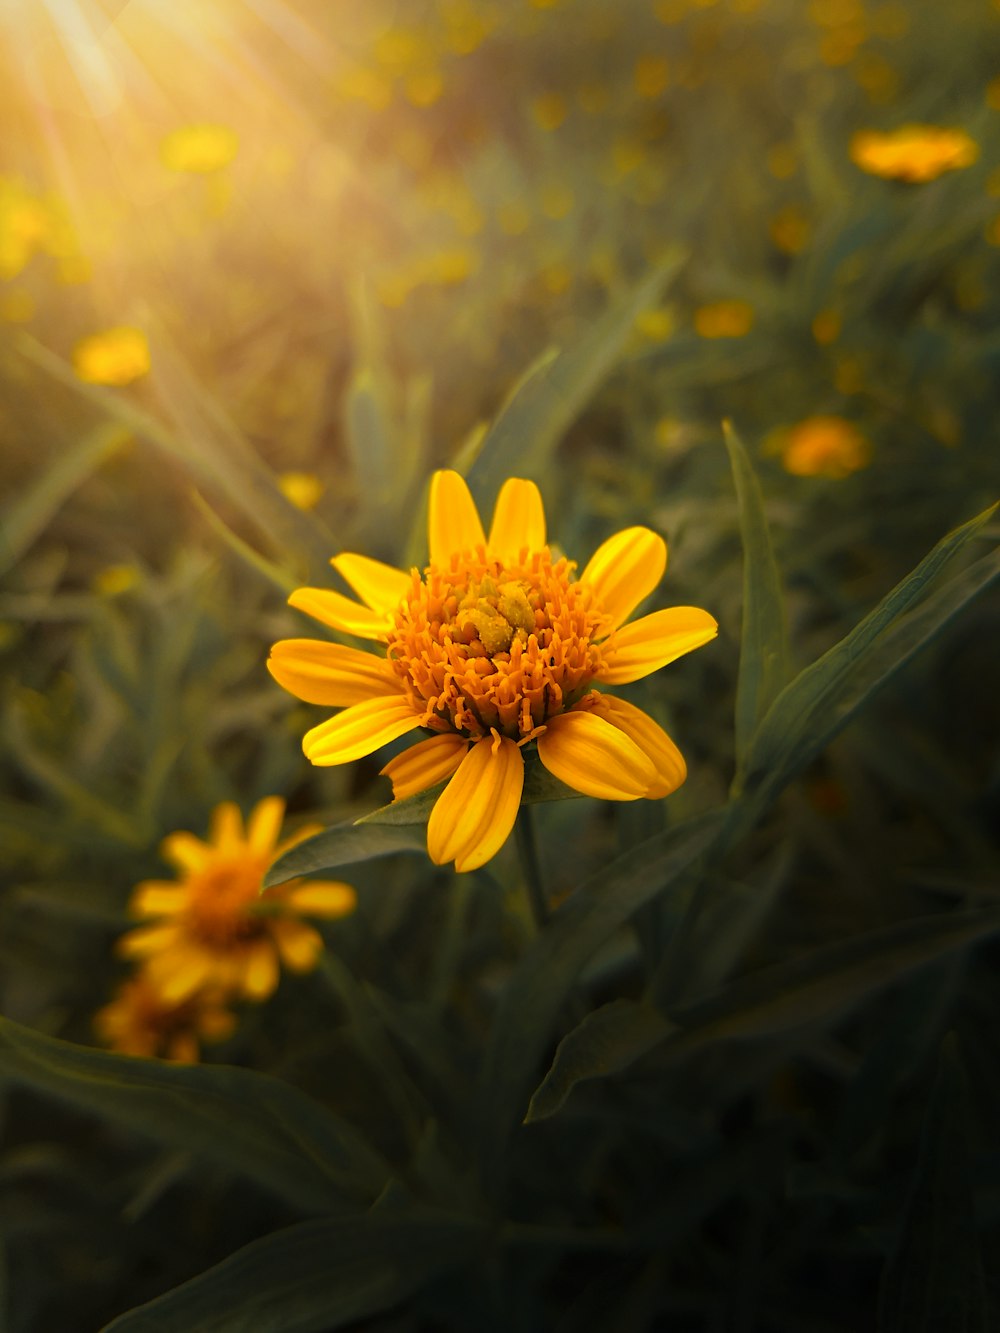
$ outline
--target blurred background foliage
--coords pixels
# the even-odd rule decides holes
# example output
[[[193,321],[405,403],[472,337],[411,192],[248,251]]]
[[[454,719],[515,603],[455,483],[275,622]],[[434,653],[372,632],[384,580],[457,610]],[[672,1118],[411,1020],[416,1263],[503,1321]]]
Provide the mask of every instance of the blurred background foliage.
[[[787,621],[792,675],[840,641],[945,535],[997,499],[1000,378],[1000,11],[994,0],[374,0],[364,5],[297,0],[7,1],[0,9],[4,133],[0,149],[0,651],[2,655],[0,1009],[11,1020],[0,1042],[0,1323],[12,1333],[121,1329],[654,1330],[781,1333],[995,1327],[999,1197],[996,943],[965,947],[997,928],[1000,604],[983,561],[996,520],[971,535],[943,591],[925,574],[858,657],[870,679],[931,637],[841,737],[815,697],[785,769],[780,725],[746,709],[733,737],[738,675],[756,661],[741,608],[766,647]],[[165,873],[157,845],[177,828],[204,834],[214,804],[284,794],[295,819],[342,823],[389,799],[378,757],[347,769],[309,770],[298,739],[318,715],[274,687],[263,667],[270,642],[315,631],[284,605],[291,587],[334,582],[325,561],[340,549],[420,563],[425,481],[439,465],[458,466],[486,506],[506,474],[539,481],[555,541],[580,560],[618,527],[645,522],[669,538],[670,568],[656,603],[706,606],[721,622],[718,641],[630,693],[676,736],[691,776],[670,801],[606,807],[585,798],[536,807],[543,875],[557,910],[551,943],[535,938],[513,845],[473,876],[448,876],[413,851],[341,862],[360,899],[355,914],[327,926],[324,965],[242,1012],[236,1033],[190,1068],[94,1054],[93,1017],[125,973],[112,952],[134,884]],[[734,439],[735,490],[720,422],[727,417],[745,442],[763,500]],[[859,135],[927,128],[867,159]],[[210,1269],[146,1318],[123,1313]]]

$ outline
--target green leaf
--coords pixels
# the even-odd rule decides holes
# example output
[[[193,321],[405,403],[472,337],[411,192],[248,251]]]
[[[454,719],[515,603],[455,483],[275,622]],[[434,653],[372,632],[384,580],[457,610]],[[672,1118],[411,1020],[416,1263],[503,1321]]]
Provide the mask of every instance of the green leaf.
[[[662,1060],[679,1059],[719,1041],[760,1039],[838,1020],[844,1013],[898,978],[1000,931],[1000,910],[975,910],[912,920],[827,946],[748,975],[713,996],[663,1014],[647,1002],[614,1004],[592,1014],[560,1042],[553,1065],[533,1097],[528,1118],[539,1119],[556,1113],[578,1082],[620,1071],[658,1046]]]
[[[509,979],[494,1022],[482,1076],[480,1112],[482,1163],[495,1184],[508,1134],[522,1118],[532,1079],[550,1039],[558,1014],[585,963],[613,933],[641,907],[671,888],[712,846],[724,825],[724,811],[709,813],[641,843],[581,885],[525,953]]]
[[[736,699],[736,779],[734,785],[738,788],[750,743],[761,721],[788,678],[787,628],[783,593],[764,510],[762,493],[745,448],[728,421],[723,426],[737,495],[743,550],[743,602],[741,644]]]
[[[208,524],[225,545],[229,547],[243,562],[261,576],[263,580],[275,587],[286,597],[298,586],[297,578],[267,559],[236,534],[224,521],[198,491],[193,489],[190,496]]]
[[[283,1081],[250,1070],[206,1065],[185,1066],[115,1054],[67,1043],[0,1017],[0,1075],[71,1103],[75,1109],[89,1111],[161,1143],[183,1147],[268,1189],[295,1206],[311,1212],[343,1211],[346,1203],[371,1200],[383,1186],[390,1170],[352,1126]]]
[[[399,852],[426,850],[426,834],[422,823],[390,824],[367,824],[347,822],[333,826],[297,844],[272,864],[263,880],[262,890],[312,872],[338,869]]]
[[[967,1083],[952,1036],[944,1042],[936,1083],[925,1115],[921,1148],[898,1240],[885,1268],[880,1291],[878,1333],[991,1333],[995,1326],[986,1291],[976,1224],[972,1170],[967,1144]]]
[[[543,470],[549,455],[613,367],[639,313],[657,301],[669,281],[676,275],[686,257],[679,251],[670,255],[591,323],[582,337],[572,346],[560,352],[545,352],[516,386],[499,413],[467,474],[471,491],[480,503],[495,496],[505,478],[513,475],[536,474]]]
[[[916,606],[944,565],[974,537],[995,512],[995,506],[943,538],[913,572],[896,587],[849,634],[787,685],[774,701],[752,741],[746,761],[746,789],[757,786],[753,799],[761,804],[772,798],[793,776],[819,754],[866,701],[918,650],[928,644],[971,599],[1000,574],[1000,551],[980,559]]]
[[[435,803],[447,784],[445,780],[410,797],[390,803],[357,820],[358,825],[376,824],[390,826],[426,825]],[[533,804],[559,800],[582,798],[582,794],[566,785],[547,770],[538,757],[536,750],[522,751],[525,768],[521,804]]]
[[[551,1070],[532,1096],[525,1119],[525,1124],[547,1118],[559,1110],[576,1084],[584,1080],[610,1076],[626,1068],[662,1042],[676,1029],[666,1018],[650,1005],[619,999],[592,1012],[559,1043]]]
[[[243,1248],[218,1265],[172,1291],[111,1321],[104,1333],[274,1333],[329,1333],[387,1310],[407,1299],[446,1269],[465,1260],[480,1242],[481,1232],[474,1222],[412,1205],[407,1209],[397,1208],[393,1217],[382,1217],[378,1210],[362,1219],[309,1221],[275,1232]]]
[[[61,445],[58,454],[40,470],[34,482],[24,488],[0,515],[0,572],[4,571],[14,563],[48,525],[58,510],[77,488],[128,440],[130,433],[119,425],[103,423],[74,443]]]

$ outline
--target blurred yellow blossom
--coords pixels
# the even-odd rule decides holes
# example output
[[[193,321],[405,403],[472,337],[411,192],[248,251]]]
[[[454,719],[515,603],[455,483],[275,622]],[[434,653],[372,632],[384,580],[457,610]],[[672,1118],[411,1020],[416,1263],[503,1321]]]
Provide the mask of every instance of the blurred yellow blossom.
[[[146,374],[150,368],[150,354],[146,336],[141,330],[128,326],[117,326],[88,336],[79,341],[73,349],[73,365],[77,377],[84,382],[105,385],[124,386]]]
[[[668,86],[668,62],[664,56],[646,55],[639,58],[634,66],[633,83],[636,91],[641,98],[657,98]]]
[[[324,493],[324,485],[315,474],[299,471],[287,471],[278,476],[278,486],[287,499],[300,510],[308,511],[314,508]]]
[[[834,479],[841,479],[868,465],[871,457],[870,444],[864,435],[847,419],[833,415],[818,415],[806,419],[777,435],[773,445],[780,450],[782,464],[790,474],[798,476],[822,476]]]
[[[42,199],[35,195],[18,179],[0,177],[0,279],[9,279],[17,276],[47,239],[50,227],[50,215]]]
[[[978,146],[964,130],[916,124],[906,124],[892,131],[862,130],[853,135],[850,145],[851,160],[864,171],[881,177],[915,183],[931,181],[947,171],[967,167],[976,161],[979,153]]]
[[[784,207],[769,220],[768,228],[772,241],[777,249],[787,254],[794,255],[801,253],[807,245],[811,230],[811,224],[803,209],[799,205],[791,204]]]
[[[345,70],[336,81],[336,88],[339,94],[346,99],[359,101],[376,111],[386,110],[391,104],[393,99],[393,87],[391,79],[382,74],[362,66],[357,66]]]
[[[404,81],[404,91],[408,101],[414,106],[420,108],[427,108],[439,101],[444,91],[444,80],[439,70],[435,68],[428,68],[414,71],[407,75]]]
[[[660,307],[641,311],[634,321],[635,330],[644,338],[653,342],[660,342],[665,341],[671,337],[676,327],[676,311],[671,307]]]
[[[180,1002],[166,1001],[144,973],[140,972],[122,982],[114,999],[94,1016],[94,1028],[101,1041],[112,1049],[123,1054],[151,1058],[158,1056],[177,1063],[197,1063],[202,1041],[222,1041],[233,1032],[236,1018],[224,1007],[219,994],[199,992]]]
[[[798,165],[798,152],[794,143],[782,142],[773,145],[768,150],[766,160],[769,172],[777,179],[788,179],[796,172]]]
[[[125,563],[104,566],[94,577],[91,586],[98,595],[111,598],[121,595],[135,587],[139,581],[139,572],[134,565]]]
[[[745,336],[752,328],[754,316],[752,307],[747,302],[740,300],[726,300],[704,305],[695,310],[694,323],[696,331],[703,338],[713,339]]]
[[[162,164],[169,170],[182,173],[208,174],[219,170],[233,161],[238,152],[239,140],[234,130],[222,124],[202,123],[180,127],[166,136],[161,143],[160,152]]]
[[[322,937],[300,918],[303,914],[336,919],[353,911],[356,901],[354,889],[340,881],[294,880],[261,892],[262,879],[272,860],[320,828],[313,826],[279,842],[286,802],[276,795],[258,802],[245,827],[238,806],[226,801],[214,809],[208,842],[186,832],[173,833],[162,844],[162,854],[180,872],[177,881],[147,881],[135,887],[129,911],[146,922],[119,939],[118,952],[141,963],[145,975],[164,1001],[176,1005],[205,989],[258,1001],[266,999],[278,985],[281,964],[298,973],[314,969],[323,948]]]
[[[811,331],[816,342],[822,346],[826,346],[834,342],[839,337],[842,326],[842,319],[837,311],[830,309],[824,309],[816,314],[811,323]]]

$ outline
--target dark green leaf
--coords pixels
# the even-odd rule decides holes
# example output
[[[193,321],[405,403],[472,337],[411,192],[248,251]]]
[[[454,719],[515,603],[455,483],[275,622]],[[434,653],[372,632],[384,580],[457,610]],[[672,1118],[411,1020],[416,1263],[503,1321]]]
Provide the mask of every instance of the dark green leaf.
[[[967,1101],[966,1082],[953,1037],[944,1043],[937,1080],[925,1115],[921,1149],[897,1245],[886,1266],[880,1291],[878,1333],[993,1333],[995,1326],[989,1307],[977,1233],[970,1157],[967,1145]]]
[[[758,783],[756,795],[763,802],[773,797],[790,778],[820,753],[858,710],[911,656],[929,643],[962,608],[1000,574],[1000,551],[981,558],[916,606],[946,562],[970,540],[994,514],[992,508],[948,535],[858,626],[781,691],[754,736],[746,762],[747,786]]]
[[[386,1310],[406,1299],[443,1271],[466,1258],[480,1241],[480,1229],[468,1221],[414,1206],[396,1209],[394,1216],[382,1217],[378,1211],[358,1219],[309,1221],[281,1230],[249,1245],[205,1273],[145,1305],[120,1316],[106,1327],[105,1333],[327,1333]]]
[[[529,1118],[538,1119],[556,1112],[577,1082],[619,1071],[659,1045],[662,1058],[680,1058],[719,1041],[757,1039],[834,1021],[875,992],[912,971],[1000,931],[1000,910],[976,910],[912,920],[827,946],[740,978],[719,993],[664,1015],[650,1004],[620,1002],[590,1016],[561,1041],[552,1067],[533,1097]]]
[[[273,863],[263,881],[262,890],[290,879],[314,872],[338,869],[394,853],[426,850],[426,834],[422,823],[392,824],[367,824],[349,822],[333,826],[299,843]]]
[[[788,668],[787,626],[781,582],[774,555],[760,487],[745,449],[729,422],[723,426],[737,496],[743,549],[743,600],[741,646],[736,699],[735,740],[738,787],[750,743],[761,721],[777,695],[787,682]]]
[[[679,251],[664,260],[590,325],[578,342],[555,355],[545,353],[518,384],[494,422],[467,476],[470,487],[478,502],[494,497],[506,477],[542,471],[549,455],[612,368],[640,313],[654,303],[681,267],[684,257]]]
[[[723,826],[724,811],[707,814],[638,845],[584,883],[554,916],[517,965],[507,985],[494,1024],[484,1066],[480,1116],[484,1167],[491,1173],[499,1169],[502,1148],[514,1125],[522,1119],[532,1078],[551,1036],[553,1025],[584,964],[612,934],[641,907],[672,887],[711,846]]]
[[[387,1179],[388,1168],[353,1127],[285,1082],[250,1070],[207,1065],[185,1066],[115,1054],[59,1041],[0,1017],[0,1075],[70,1102],[78,1110],[87,1110],[158,1142],[186,1148],[275,1192],[297,1207],[311,1211],[342,1211],[346,1202],[373,1198]]]

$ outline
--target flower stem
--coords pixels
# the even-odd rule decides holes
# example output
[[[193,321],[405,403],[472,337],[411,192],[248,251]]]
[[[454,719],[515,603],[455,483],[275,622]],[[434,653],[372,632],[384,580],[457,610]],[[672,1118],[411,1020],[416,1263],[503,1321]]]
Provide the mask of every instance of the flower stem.
[[[547,897],[543,886],[532,812],[529,806],[521,805],[515,824],[515,834],[526,886],[531,913],[537,929],[541,930],[546,926],[550,915]]]

